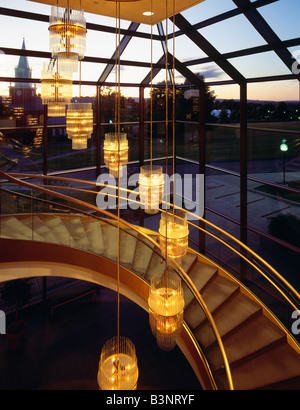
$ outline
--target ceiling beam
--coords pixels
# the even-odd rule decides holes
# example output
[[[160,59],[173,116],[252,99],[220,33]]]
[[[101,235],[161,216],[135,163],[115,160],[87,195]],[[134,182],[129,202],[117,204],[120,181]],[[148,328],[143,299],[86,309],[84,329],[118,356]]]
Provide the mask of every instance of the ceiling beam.
[[[178,28],[192,41],[208,56],[227,74],[237,83],[242,84],[246,82],[244,76],[230,63],[224,58],[220,52],[216,49],[195,29],[180,13],[175,16],[175,23]],[[173,18],[170,19],[173,21]]]
[[[273,51],[273,46],[272,48],[269,44],[265,44],[267,45],[258,46],[240,50],[224,53],[222,54],[225,59],[229,59],[252,55],[266,52]],[[275,44],[276,48],[285,48],[289,47],[300,46],[300,37],[293,39],[289,40],[285,40],[276,45]],[[210,57],[205,57],[193,60],[185,61],[185,65],[189,66],[194,65],[205,64],[213,61]]]
[[[210,26],[217,23],[221,22],[230,18],[235,17],[242,14],[242,11],[238,8],[234,8],[236,9],[233,9],[215,16],[203,21],[197,23],[193,25],[194,28],[198,30],[199,29]],[[249,8],[253,8],[253,9],[261,7],[279,1],[277,0],[257,0],[253,2]],[[181,30],[177,30],[175,34],[176,38],[178,36],[184,35],[184,34]],[[172,36],[172,34],[169,34],[169,40]]]
[[[171,71],[173,65],[173,61],[175,65],[175,69],[185,78],[190,81],[190,83],[194,85],[199,88],[205,87],[204,81],[195,74],[181,62],[175,58],[173,60],[173,55],[167,51],[168,61],[168,66]],[[152,81],[162,68],[158,68],[167,62],[164,54],[156,64],[157,67],[152,70]],[[151,70],[140,84],[140,86],[146,86],[150,84],[151,80]]]
[[[121,56],[132,38],[132,34],[128,34],[124,35],[112,56],[110,61],[113,61],[106,66],[98,80],[99,85],[103,84],[105,82],[112,71],[114,67],[119,56]],[[131,22],[131,23],[128,29],[129,33],[135,33],[140,25],[140,23]]]
[[[236,5],[243,13],[248,20],[256,30],[262,37],[270,46],[281,60],[291,72],[294,61],[295,61],[290,51],[286,48],[281,45],[281,40],[268,24],[259,12],[255,9],[248,8],[251,4],[250,0],[232,0]],[[300,81],[300,76],[295,74],[295,78],[298,78]]]
[[[161,70],[161,69],[165,68],[166,59],[164,54],[159,60],[157,63],[157,66],[151,70],[142,81],[140,84],[140,86],[144,87],[148,86],[151,82],[151,77],[152,79],[152,80],[158,75]],[[162,66],[160,67],[158,67],[158,66]]]

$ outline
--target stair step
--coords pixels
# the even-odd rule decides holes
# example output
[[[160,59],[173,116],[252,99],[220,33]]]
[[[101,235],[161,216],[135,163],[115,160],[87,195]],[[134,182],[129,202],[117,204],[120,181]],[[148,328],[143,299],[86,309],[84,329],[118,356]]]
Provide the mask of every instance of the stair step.
[[[213,277],[217,275],[217,268],[215,267],[197,260],[190,268],[187,272],[190,278],[198,290],[201,291]],[[191,303],[194,298],[194,296],[185,283],[183,283],[183,288],[185,303],[186,307]]]
[[[184,271],[184,272],[188,273],[188,272],[196,261],[197,261],[197,256],[195,253],[189,252],[183,257],[181,266]]]
[[[36,240],[45,241],[43,242],[57,243],[57,239],[50,228],[44,223],[42,222],[38,216],[33,215],[33,216],[20,218],[23,224],[33,229],[33,239]]]
[[[261,311],[261,307],[256,303],[241,293],[237,293],[219,310],[212,316],[214,320],[219,333],[221,337],[223,337],[252,318],[256,315]],[[212,326],[206,321],[195,330],[194,334],[197,339],[203,347],[207,347],[212,341],[210,335],[207,340],[205,336],[209,335],[208,329]]]
[[[121,265],[126,267],[130,269],[132,265],[134,259],[137,240],[137,238],[136,238],[138,234],[136,231],[127,229],[126,231],[120,230],[120,261]]]
[[[87,237],[83,226],[80,217],[73,214],[71,218],[63,218],[62,220],[69,232],[75,243],[77,248],[82,249],[89,251],[90,249],[89,242]]]
[[[157,275],[161,275],[164,273],[165,269],[165,261],[162,257],[158,248],[155,250],[159,253],[153,252],[153,254],[151,260],[149,264],[145,278],[147,281],[151,282],[151,280],[157,273]]]
[[[251,360],[234,367],[232,370],[233,383],[236,390],[249,390],[261,388],[280,383],[284,380],[290,379],[300,375],[300,355],[286,343],[274,348],[258,356],[256,360]]]
[[[104,242],[105,254],[107,258],[116,262],[118,258],[118,230],[117,226],[111,225],[107,223],[102,223],[101,226],[103,238]]]
[[[205,287],[201,295],[208,309],[212,314],[235,293],[239,291],[239,285],[234,282],[223,277],[218,275]],[[200,325],[203,320],[203,314],[201,306],[195,301],[190,304],[185,311],[185,315],[184,317],[189,326],[193,329]]]
[[[57,243],[63,245],[76,247],[76,245],[68,230],[62,220],[62,219],[66,219],[70,217],[62,216],[50,215],[44,214],[46,215],[40,216],[40,217],[43,222],[50,228],[57,239]]]
[[[132,270],[137,273],[142,277],[144,277],[146,273],[149,266],[149,264],[153,254],[153,248],[156,246],[146,238],[139,234],[139,238],[144,242],[149,245],[149,247],[143,244],[142,242],[138,241],[136,245],[135,253],[133,262],[132,266]],[[155,242],[157,239],[157,235],[152,235],[150,236]]]
[[[243,361],[251,359],[251,355],[255,361],[255,356],[263,350],[267,349],[276,344],[282,342],[285,336],[283,332],[269,320],[261,314],[243,326],[238,328],[239,329],[223,339],[224,346],[229,363],[231,366]],[[218,360],[220,356],[218,353],[219,348],[214,346],[205,350],[206,355],[213,370],[217,370],[222,364]]]
[[[105,251],[101,225],[100,221],[99,221],[92,219],[82,218],[82,224],[89,243],[90,250],[95,253],[101,255],[103,255]]]
[[[13,216],[9,216],[5,217],[1,217],[1,233],[2,237],[4,237],[16,239],[33,240],[33,233],[32,228],[27,226],[24,224],[17,218]],[[39,236],[41,235],[36,234],[36,239],[34,240],[41,240],[43,239]]]

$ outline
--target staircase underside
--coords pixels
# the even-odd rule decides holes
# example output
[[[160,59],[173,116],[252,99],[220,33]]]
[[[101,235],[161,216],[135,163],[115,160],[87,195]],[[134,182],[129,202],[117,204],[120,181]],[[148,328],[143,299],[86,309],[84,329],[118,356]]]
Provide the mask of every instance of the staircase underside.
[[[213,317],[222,339],[231,370],[234,389],[300,389],[300,357],[298,345],[287,336],[284,330],[259,301],[234,279],[204,257],[190,251],[184,259],[182,266],[194,283]],[[117,258],[116,241],[117,229],[113,226],[90,217],[77,215],[41,214],[37,215],[8,215],[1,218],[1,235],[0,282],[21,277],[52,276],[64,276],[91,282],[116,290],[117,286]],[[190,290],[184,284],[185,308],[185,327],[181,335],[179,346],[191,364],[203,388],[208,389],[213,387],[205,365],[200,356],[197,343],[201,346],[201,350],[207,359],[218,388],[224,389],[228,388],[223,362],[215,337],[203,312]],[[133,231],[132,235],[121,231],[120,248],[121,272],[120,270],[121,293],[136,303],[144,309],[148,310],[149,281],[153,275],[164,271],[164,263],[160,255],[153,251],[154,245],[149,240],[147,247],[138,240],[139,234]],[[156,234],[151,232],[152,239],[157,239]]]

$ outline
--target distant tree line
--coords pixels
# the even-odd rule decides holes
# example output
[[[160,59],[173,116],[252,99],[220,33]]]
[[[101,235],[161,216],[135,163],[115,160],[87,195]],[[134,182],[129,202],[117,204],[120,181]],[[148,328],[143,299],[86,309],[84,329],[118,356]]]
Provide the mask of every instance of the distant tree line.
[[[298,121],[300,118],[300,104],[291,102],[251,102],[247,102],[248,121],[253,122]],[[239,101],[233,99],[223,100],[216,99],[215,93],[206,85],[205,100],[205,118],[207,123],[238,123],[240,120],[240,105]],[[198,99],[195,95],[191,98],[186,98],[186,91],[191,90],[195,90],[195,87],[186,80],[181,86],[177,84],[176,89],[176,96],[175,115],[177,120],[190,121],[198,121],[199,116]],[[162,82],[152,88],[152,109],[153,121],[164,121],[166,117],[166,93],[165,82]],[[120,105],[121,121],[130,122],[138,121],[139,117],[139,101],[131,97],[127,98],[122,95],[120,97]],[[104,88],[102,94],[102,102],[101,106],[102,118],[102,122],[114,121],[115,105],[116,94],[114,90],[109,88]],[[169,119],[173,119],[173,91],[171,87],[167,90],[168,96],[168,113]],[[145,100],[145,120],[150,120],[150,109],[151,111],[150,99]],[[218,115],[213,115],[214,110],[219,111]],[[203,79],[202,75],[196,74],[199,78]]]
[[[277,103],[273,102],[248,102],[247,105],[248,121],[254,122],[281,121],[285,122],[288,121],[297,121],[300,117],[300,107],[299,103],[295,103],[281,102]],[[217,121],[221,123],[232,123],[239,122],[240,116],[240,105],[239,101],[234,100],[216,100],[214,103],[214,110],[220,110],[219,118]]]

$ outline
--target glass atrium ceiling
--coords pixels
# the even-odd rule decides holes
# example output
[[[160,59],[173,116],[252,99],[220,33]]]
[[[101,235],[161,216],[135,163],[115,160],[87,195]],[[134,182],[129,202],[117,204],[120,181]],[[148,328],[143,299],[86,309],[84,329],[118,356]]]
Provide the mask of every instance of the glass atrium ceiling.
[[[175,57],[185,64],[191,72],[202,74],[208,84],[218,85],[241,82],[245,80],[252,82],[275,80],[282,81],[294,79],[295,95],[298,95],[298,81],[292,67],[295,60],[292,53],[296,54],[300,47],[299,25],[300,5],[299,0],[206,0],[202,2],[190,0],[182,1],[177,0],[179,10],[183,10],[175,18]],[[40,56],[39,51],[49,56],[48,20],[51,4],[56,4],[56,0],[41,0],[37,1],[19,0],[12,2],[0,0],[0,13],[1,17],[0,34],[1,40],[0,47],[2,51],[0,73],[1,77],[10,78],[14,77],[14,69],[18,60],[17,50],[21,49],[24,36],[29,55],[33,79],[39,79],[44,59]],[[97,82],[115,50],[115,18],[85,12],[88,30],[87,37],[87,50],[82,69],[82,81]],[[126,63],[122,68],[122,84],[139,85],[148,74],[151,62],[150,45],[150,26],[142,21],[132,34],[131,38],[121,57]],[[163,47],[159,38],[158,25],[153,24],[153,63],[157,63],[163,55]],[[173,24],[171,20],[162,19],[160,13],[159,17],[162,30],[169,35],[168,48],[173,52]],[[85,0],[82,5],[90,10],[101,5],[103,0],[96,2]],[[151,4],[150,0],[142,0],[140,8],[149,8]],[[121,28],[128,29],[131,22],[123,18]],[[164,80],[165,76],[162,72],[155,77],[154,83]],[[175,80],[182,84],[184,77],[178,72]],[[154,8],[158,3],[165,11],[164,2],[153,0]],[[123,2],[120,9],[127,9],[130,3]],[[172,15],[173,0],[169,0],[169,10]],[[106,81],[114,82],[114,76],[112,72]]]

